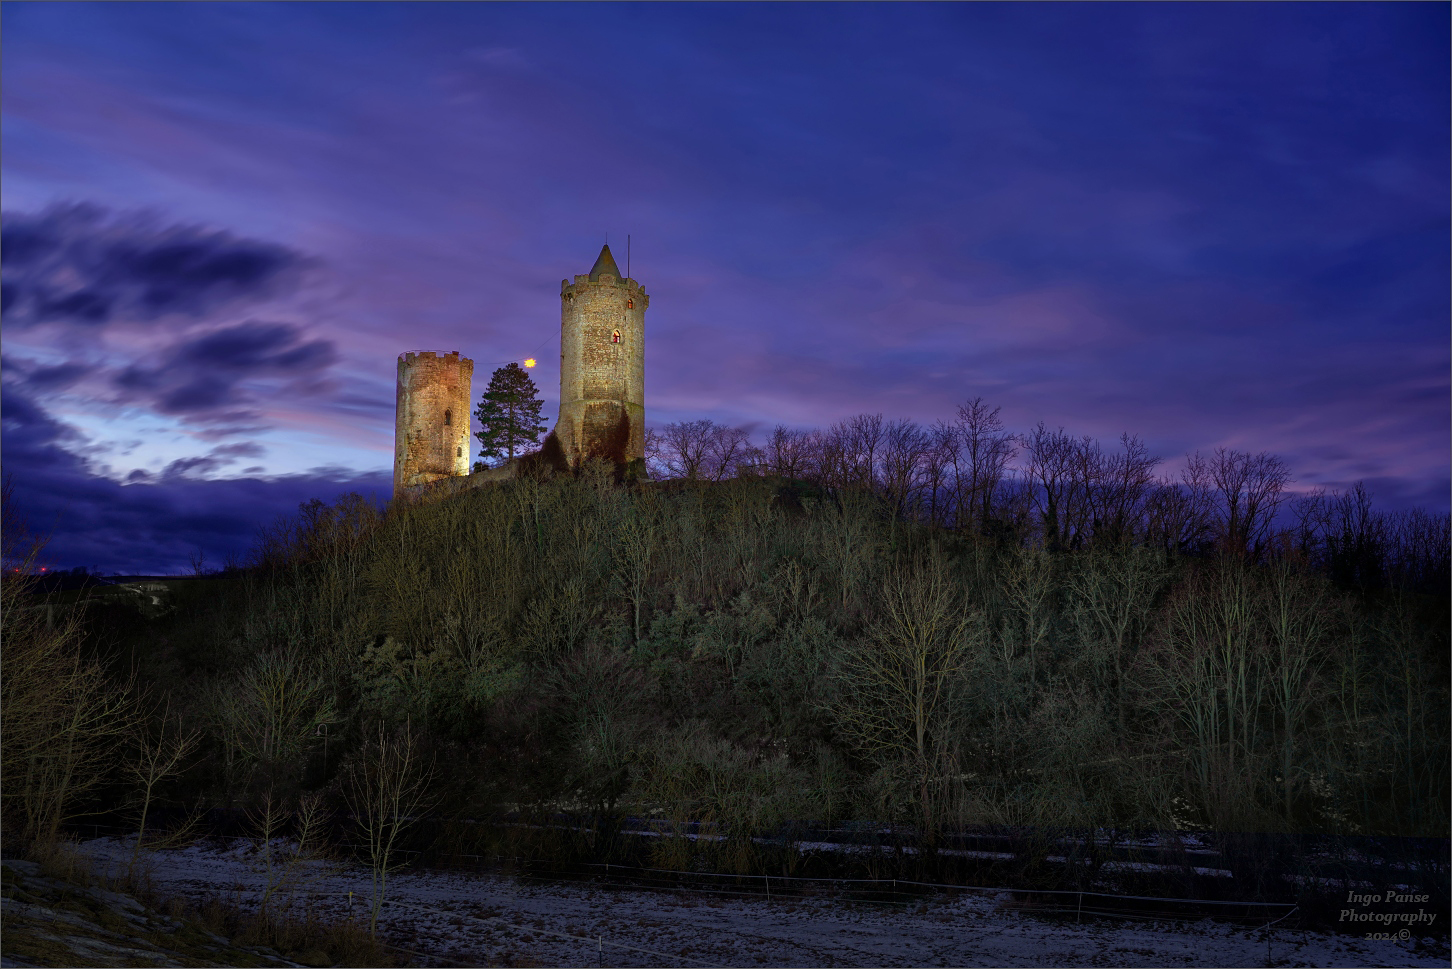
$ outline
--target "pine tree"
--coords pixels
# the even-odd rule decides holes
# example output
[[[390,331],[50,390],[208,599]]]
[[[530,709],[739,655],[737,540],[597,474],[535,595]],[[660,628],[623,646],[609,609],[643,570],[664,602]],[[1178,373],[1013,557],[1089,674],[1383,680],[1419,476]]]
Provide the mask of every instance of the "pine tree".
[[[539,417],[543,402],[538,398],[538,389],[525,369],[515,362],[495,370],[475,413],[481,428],[475,435],[481,442],[480,458],[489,459],[512,459],[537,443],[540,435],[547,429]],[[480,470],[483,466],[476,463],[475,469]]]

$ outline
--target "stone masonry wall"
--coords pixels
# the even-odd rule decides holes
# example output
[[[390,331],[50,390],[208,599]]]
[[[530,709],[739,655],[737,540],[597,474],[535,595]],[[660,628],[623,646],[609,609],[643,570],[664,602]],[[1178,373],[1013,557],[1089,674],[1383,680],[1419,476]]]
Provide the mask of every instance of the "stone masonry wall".
[[[428,484],[441,478],[469,473],[472,449],[471,428],[473,361],[455,351],[445,354],[430,352],[406,353],[398,357],[394,477],[394,493],[397,497],[407,488]]]
[[[576,275],[573,282],[562,279],[561,380],[560,416],[555,431],[572,466],[593,455],[627,461],[644,458],[644,314],[650,300],[644,289],[633,279],[622,280],[603,272],[595,282],[586,275]]]

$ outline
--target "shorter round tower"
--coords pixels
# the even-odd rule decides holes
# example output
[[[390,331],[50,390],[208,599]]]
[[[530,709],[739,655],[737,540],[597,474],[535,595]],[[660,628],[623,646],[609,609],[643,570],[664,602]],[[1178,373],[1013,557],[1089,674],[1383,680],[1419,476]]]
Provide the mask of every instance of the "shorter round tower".
[[[469,474],[471,452],[470,428],[473,361],[453,351],[448,353],[412,352],[399,354],[397,366],[394,490],[395,498],[405,489],[430,483],[445,477]]]

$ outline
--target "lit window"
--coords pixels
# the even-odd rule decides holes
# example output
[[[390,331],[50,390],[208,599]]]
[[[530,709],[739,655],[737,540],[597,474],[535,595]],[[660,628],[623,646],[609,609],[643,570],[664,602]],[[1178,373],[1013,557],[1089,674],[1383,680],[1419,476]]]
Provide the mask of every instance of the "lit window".
[[[629,299],[627,303],[627,308],[632,309],[633,309],[633,299]]]
[[[612,336],[612,343],[617,344],[621,343],[621,332],[618,330],[614,330]]]

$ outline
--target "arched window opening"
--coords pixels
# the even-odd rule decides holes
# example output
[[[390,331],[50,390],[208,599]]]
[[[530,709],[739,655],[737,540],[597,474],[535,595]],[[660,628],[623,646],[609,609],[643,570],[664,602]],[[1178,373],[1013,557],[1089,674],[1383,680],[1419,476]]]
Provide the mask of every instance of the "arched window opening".
[[[451,426],[451,410],[446,409],[444,417],[445,426]]]
[[[456,447],[456,458],[462,457],[462,447]]]
[[[633,303],[633,299],[629,299],[627,302],[627,309],[633,309],[634,304]]]
[[[619,344],[621,341],[621,332],[618,330],[614,330],[612,336],[612,344]]]

